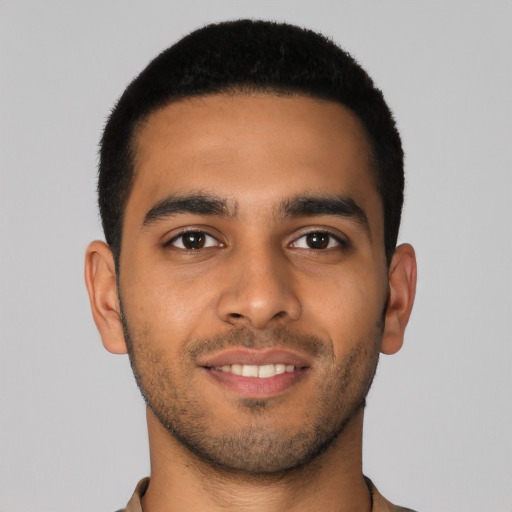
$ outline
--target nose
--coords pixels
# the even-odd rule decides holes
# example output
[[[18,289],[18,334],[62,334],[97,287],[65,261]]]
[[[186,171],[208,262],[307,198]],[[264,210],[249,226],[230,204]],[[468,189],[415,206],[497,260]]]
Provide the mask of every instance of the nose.
[[[302,307],[294,288],[293,274],[284,255],[278,254],[269,249],[263,249],[258,252],[253,250],[245,252],[241,251],[231,257],[224,276],[224,285],[218,303],[218,314],[221,320],[230,324],[261,329],[280,326],[299,319],[302,311]]]

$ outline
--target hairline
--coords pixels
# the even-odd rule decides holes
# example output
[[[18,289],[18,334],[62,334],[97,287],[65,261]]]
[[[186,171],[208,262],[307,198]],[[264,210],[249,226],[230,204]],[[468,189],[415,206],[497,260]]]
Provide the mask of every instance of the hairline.
[[[206,98],[215,96],[238,97],[245,97],[257,94],[264,94],[281,98],[292,97],[303,97],[325,102],[331,102],[342,106],[350,112],[358,122],[364,134],[368,152],[368,163],[374,185],[379,196],[384,216],[384,206],[383,195],[379,186],[379,170],[373,140],[360,116],[349,106],[333,95],[315,93],[298,87],[261,84],[248,82],[243,84],[229,84],[214,90],[193,92],[181,95],[171,95],[165,100],[155,105],[136,120],[132,129],[128,143],[129,163],[129,183],[121,206],[119,247],[114,252],[114,257],[116,264],[116,269],[119,269],[119,263],[122,247],[124,223],[124,218],[127,204],[131,195],[136,177],[135,165],[137,154],[138,137],[152,116],[158,112],[173,104],[199,98]],[[385,234],[385,221],[383,217],[383,230]]]

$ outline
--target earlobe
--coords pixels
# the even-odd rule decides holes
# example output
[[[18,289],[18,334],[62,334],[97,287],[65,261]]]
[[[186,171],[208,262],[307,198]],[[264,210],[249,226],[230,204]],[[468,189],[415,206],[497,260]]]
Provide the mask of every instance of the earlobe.
[[[108,245],[100,241],[95,241],[90,244],[86,251],[85,266],[85,279],[90,301],[93,317],[102,339],[103,344],[108,351],[117,354],[125,354],[127,350],[122,323],[116,283],[116,275],[113,255]]]
[[[415,253],[413,247],[408,244],[404,244],[397,247],[390,265],[389,272],[389,288],[388,305],[386,314],[384,332],[381,347],[381,352],[385,354],[394,354],[401,348],[403,343],[405,330],[411,313],[414,301],[416,287],[417,269]]]

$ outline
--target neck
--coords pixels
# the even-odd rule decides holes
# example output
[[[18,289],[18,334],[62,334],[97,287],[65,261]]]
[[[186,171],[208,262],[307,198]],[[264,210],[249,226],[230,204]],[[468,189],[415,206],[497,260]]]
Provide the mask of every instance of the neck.
[[[362,474],[362,440],[363,410],[357,412],[347,424],[344,430],[326,451],[304,466],[278,475],[255,475],[218,469],[200,460],[175,440],[148,409],[148,426],[151,462],[151,482],[142,500],[144,512],[226,511],[249,512],[279,512],[293,508],[294,512],[333,511],[369,512],[371,508],[371,498]]]

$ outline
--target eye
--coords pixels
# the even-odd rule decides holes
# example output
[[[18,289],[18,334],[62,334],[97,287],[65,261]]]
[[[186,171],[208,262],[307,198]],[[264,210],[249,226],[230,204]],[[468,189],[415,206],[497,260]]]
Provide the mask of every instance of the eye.
[[[292,243],[292,247],[304,249],[323,250],[345,245],[341,239],[328,232],[322,231],[314,231],[301,236]]]
[[[222,246],[222,244],[212,236],[202,231],[187,231],[172,238],[166,245],[172,246],[184,250],[197,250],[211,247]]]

